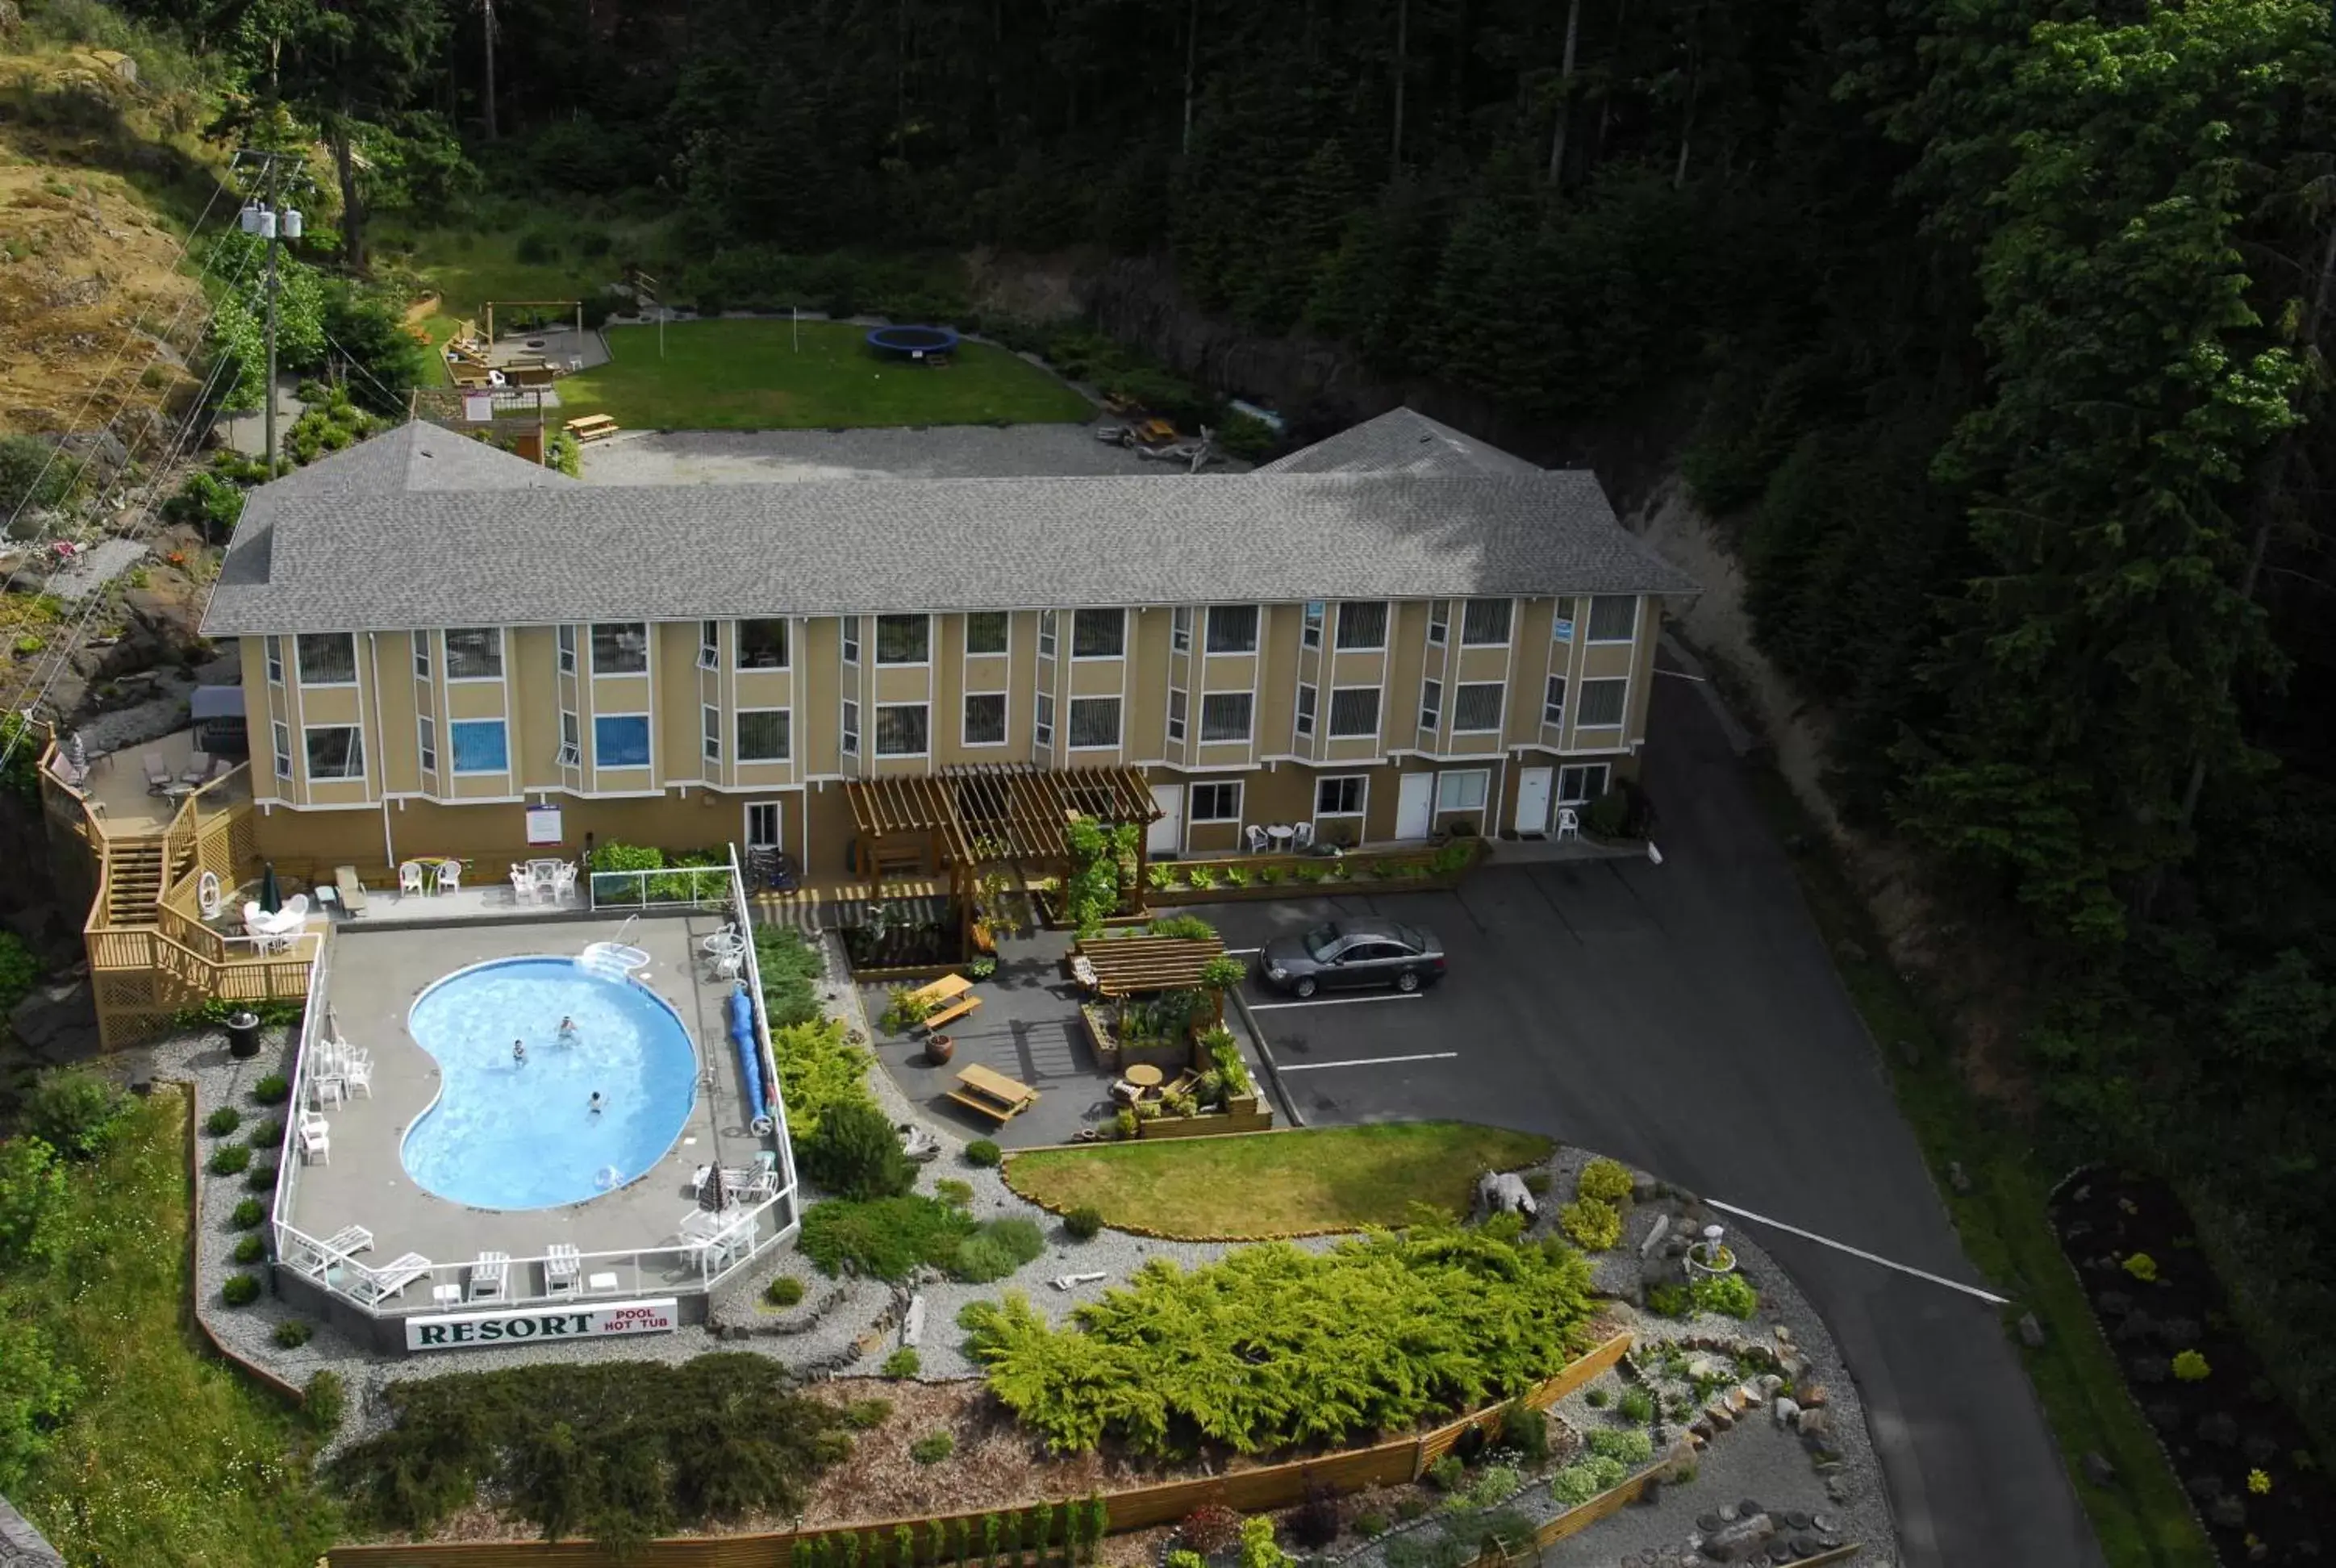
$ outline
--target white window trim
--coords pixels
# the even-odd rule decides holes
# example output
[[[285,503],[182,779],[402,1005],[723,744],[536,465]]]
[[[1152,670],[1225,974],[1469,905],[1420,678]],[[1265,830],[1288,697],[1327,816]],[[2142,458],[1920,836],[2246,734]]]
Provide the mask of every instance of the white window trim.
[[[870,752],[871,756],[889,760],[926,757],[931,755],[932,738],[931,705],[925,701],[904,702],[880,702],[873,705],[877,722],[872,738],[874,743]],[[881,718],[886,710],[918,709],[924,713],[924,746],[917,751],[891,751],[883,749],[881,744]]]
[[[436,736],[437,722],[430,714],[417,714],[417,765],[420,772],[435,774],[439,770],[439,758]]]
[[[1441,770],[1436,775],[1433,808],[1435,813],[1488,810],[1491,798],[1489,769]],[[1469,778],[1479,781],[1481,798],[1474,804],[1455,804],[1446,803],[1446,782]]]
[[[1562,674],[1552,673],[1545,678],[1543,719],[1543,726],[1562,728],[1564,722],[1568,697],[1570,694],[1568,678]],[[1550,699],[1550,690],[1553,687],[1557,692],[1557,700],[1553,705]]]
[[[1330,700],[1322,717],[1322,732],[1326,738],[1332,740],[1377,740],[1382,732],[1385,717],[1382,687],[1373,685],[1334,686],[1330,687]],[[1341,732],[1335,728],[1338,694],[1349,691],[1367,691],[1372,693],[1375,699],[1373,726],[1369,730],[1358,732]]]
[[[987,657],[1011,657],[1013,647],[1015,616],[1009,611],[1000,611],[1006,628],[1005,648],[994,650],[974,650],[970,645],[970,631],[973,611],[960,617],[960,639],[962,654],[966,658]]]
[[[1583,689],[1579,693],[1573,693],[1575,711],[1573,726],[1577,734],[1582,730],[1601,731],[1623,729],[1628,721],[1630,689],[1630,677],[1626,676],[1585,677],[1577,684]],[[1585,699],[1588,687],[1605,683],[1619,684],[1622,689],[1621,712],[1615,721],[1584,722],[1582,710],[1586,706]]]
[[[1213,779],[1203,778],[1192,781],[1186,788],[1187,823],[1210,824],[1223,823],[1240,823],[1245,801],[1245,782],[1240,779]],[[1231,814],[1220,816],[1200,816],[1193,803],[1197,792],[1206,788],[1229,789],[1232,792]]]
[[[285,684],[286,669],[280,636],[271,635],[265,638],[263,649],[268,682],[271,686],[281,687]]]
[[[1172,652],[1190,652],[1192,645],[1192,609],[1188,606],[1177,606],[1172,609],[1171,636]]]
[[[1368,774],[1322,774],[1316,777],[1313,814],[1316,821],[1326,819],[1339,821],[1364,819],[1368,813],[1370,781]],[[1322,787],[1329,783],[1358,783],[1360,789],[1358,803],[1353,811],[1323,811],[1321,803]]]
[[[1115,751],[1122,749],[1124,738],[1125,704],[1117,695],[1096,694],[1084,696],[1076,696],[1068,698],[1064,716],[1066,749],[1075,752],[1095,752]],[[1109,702],[1118,710],[1117,720],[1114,726],[1114,738],[1108,744],[1082,745],[1069,739],[1072,733],[1071,710],[1083,702]]]
[[[1054,658],[1059,655],[1059,627],[1057,611],[1052,609],[1040,610],[1037,617],[1037,657],[1041,658]]]
[[[433,633],[418,630],[411,634],[414,657],[414,672],[416,679],[426,681],[433,678],[433,656],[431,644]]]
[[[275,751],[275,777],[288,782],[294,778],[294,754],[292,749],[290,726],[283,721],[272,721],[272,736]]]
[[[1319,726],[1319,689],[1314,682],[1299,682],[1298,687],[1298,696],[1293,704],[1293,726],[1295,734],[1301,737],[1313,737]],[[1310,711],[1303,698],[1309,694],[1315,698]]]
[[[653,768],[656,761],[656,744],[654,716],[647,711],[613,710],[607,712],[596,711],[593,716],[595,734],[593,767],[597,771],[629,771]],[[599,755],[598,730],[602,721],[636,718],[642,720],[648,742],[648,758],[642,763],[611,763],[603,761]]]
[[[1338,653],[1363,653],[1384,652],[1387,649],[1393,612],[1389,600],[1342,600],[1338,606],[1338,625],[1332,631],[1333,650]],[[1348,609],[1377,604],[1381,609],[1381,625],[1377,642],[1369,644],[1348,644],[1342,639],[1343,624]]]
[[[1055,739],[1055,698],[1051,693],[1040,692],[1036,695],[1033,706],[1033,744],[1035,751],[1049,755],[1053,753]]]
[[[354,752],[359,766],[355,773],[319,774],[310,765],[307,775],[311,784],[321,782],[341,784],[361,782],[366,777],[363,725],[356,723],[304,725],[301,736],[301,754],[304,764],[309,760],[309,737],[316,733],[334,730],[348,730],[356,735]]]
[[[1325,627],[1329,618],[1326,601],[1314,600],[1307,601],[1301,608],[1301,646],[1319,649],[1323,646]]]
[[[863,618],[856,615],[839,618],[841,662],[847,666],[857,667],[861,663],[864,629],[861,624]]]
[[[741,708],[733,716],[732,744],[735,765],[744,766],[770,765],[791,762],[793,758],[793,741],[792,707]],[[789,716],[786,730],[786,746],[779,755],[749,757],[745,752],[743,742],[743,722],[748,716],[775,713]]]
[[[1448,640],[1451,600],[1439,599],[1429,601],[1426,639],[1431,646],[1445,646]]]
[[[987,749],[1007,745],[1010,734],[1010,696],[1006,691],[968,691],[960,694],[959,711],[959,746],[968,749]],[[1000,700],[1001,721],[996,741],[975,741],[969,737],[967,706],[975,697],[995,697]]]
[[[1204,692],[1202,698],[1202,716],[1200,744],[1205,745],[1249,745],[1255,737],[1256,705],[1253,693],[1243,691]],[[1211,736],[1208,732],[1207,712],[1210,702],[1218,698],[1239,698],[1246,700],[1248,704],[1242,732],[1238,735]]]
[[[1071,627],[1072,647],[1071,658],[1076,663],[1098,663],[1126,658],[1129,639],[1128,611],[1124,607],[1116,608],[1115,613],[1120,617],[1119,651],[1107,654],[1081,654],[1077,652],[1077,618],[1080,614],[1113,612],[1114,607],[1082,607],[1073,611]]]
[[[1517,617],[1516,601],[1513,599],[1486,599],[1481,601],[1506,603],[1508,609],[1504,634],[1499,639],[1475,639],[1468,637],[1466,628],[1467,607],[1480,600],[1462,599],[1461,625],[1462,628],[1461,645],[1465,648],[1506,648],[1514,643]]]
[[[1260,652],[1263,638],[1264,616],[1261,607],[1256,604],[1230,603],[1208,607],[1207,622],[1202,628],[1202,648],[1210,657],[1254,657]],[[1208,646],[1209,634],[1215,616],[1222,610],[1244,609],[1251,613],[1251,645],[1244,648],[1214,649]]]
[[[1426,677],[1423,679],[1419,707],[1419,729],[1437,732],[1441,731],[1445,681],[1436,677]],[[1434,694],[1431,699],[1431,687]]]
[[[1488,682],[1465,682],[1454,687],[1454,735],[1498,735],[1504,732],[1506,690],[1504,683]],[[1496,706],[1494,723],[1488,726],[1460,728],[1460,693],[1471,688],[1491,687],[1501,695]]]
[[[704,762],[718,768],[723,761],[725,737],[721,706],[714,704],[701,704],[701,757]]]
[[[720,669],[720,622],[714,620],[700,619],[699,625],[698,644],[696,667],[702,671],[714,672]]]
[[[322,689],[354,688],[359,684],[357,652],[354,633],[336,634],[324,633],[320,634],[299,634],[310,636],[342,636],[347,638],[350,648],[350,676],[346,679],[331,680],[311,679],[308,676],[299,648],[299,636],[295,636],[294,646],[295,662],[300,685],[306,689]]]
[[[451,776],[491,776],[507,774],[512,771],[510,757],[511,735],[508,720],[501,717],[482,717],[471,719],[449,719],[446,752],[447,771]],[[456,724],[479,724],[491,723],[501,726],[504,733],[504,765],[499,768],[468,769],[460,766],[455,759],[452,730]]]
[[[509,668],[509,654],[508,640],[501,628],[482,627],[453,628],[462,629],[492,630],[496,633],[496,648],[499,668],[495,675],[458,677],[453,673],[451,656],[443,656],[444,637],[443,631],[437,635],[446,668],[445,679],[449,685],[501,683],[507,678]]]
[[[556,662],[558,673],[574,676],[579,673],[579,666],[575,624],[563,622],[556,629]]]
[[[1190,704],[1189,694],[1185,688],[1179,687],[1168,689],[1166,714],[1166,735],[1170,742],[1182,745],[1186,741],[1189,732]]]
[[[876,645],[875,667],[885,669],[906,669],[930,667],[933,662],[934,640],[933,618],[930,613],[900,612],[882,614],[873,618],[871,628]],[[881,643],[882,621],[889,619],[911,619],[921,618],[925,621],[924,657],[915,659],[891,660],[883,657]]]
[[[564,768],[581,767],[580,716],[576,709],[564,707],[560,710],[560,737],[555,764]],[[575,736],[569,738],[572,728]]]
[[[1612,789],[1611,765],[1606,762],[1561,765],[1555,785],[1555,803],[1559,805],[1576,806],[1586,804]],[[1586,778],[1593,770],[1602,775],[1601,782],[1604,787],[1595,793],[1569,797],[1566,793],[1565,780],[1568,774],[1579,774]]]
[[[769,674],[792,669],[794,648],[794,624],[784,617],[751,617],[744,618],[775,621],[783,628],[784,657],[779,664],[769,666],[743,664],[745,646],[739,620],[731,622],[734,667],[737,672],[754,674]]]
[[[839,716],[839,750],[841,755],[856,757],[861,755],[862,741],[861,706],[858,699],[847,696],[842,699]]]
[[[1637,639],[1643,611],[1640,595],[1592,595],[1590,599],[1590,609],[1582,632],[1588,646],[1620,646],[1634,643]],[[1598,599],[1623,599],[1632,605],[1630,630],[1626,636],[1601,638],[1591,636],[1589,622],[1594,621]]]

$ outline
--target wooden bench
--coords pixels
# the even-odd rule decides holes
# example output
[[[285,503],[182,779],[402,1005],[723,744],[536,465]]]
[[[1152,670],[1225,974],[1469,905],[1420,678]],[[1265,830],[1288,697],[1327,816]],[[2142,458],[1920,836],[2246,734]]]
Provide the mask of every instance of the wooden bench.
[[[946,1097],[1001,1125],[1029,1107],[1038,1097],[1037,1092],[1014,1079],[978,1066],[968,1066],[958,1075],[959,1088],[949,1093]]]
[[[936,1031],[950,1022],[968,1016],[983,1004],[979,997],[968,994],[962,997],[948,1007],[929,1015],[922,1022],[929,1033]]]
[[[596,414],[569,420],[565,423],[565,430],[579,443],[586,443],[614,436],[621,429],[613,419],[604,414]]]

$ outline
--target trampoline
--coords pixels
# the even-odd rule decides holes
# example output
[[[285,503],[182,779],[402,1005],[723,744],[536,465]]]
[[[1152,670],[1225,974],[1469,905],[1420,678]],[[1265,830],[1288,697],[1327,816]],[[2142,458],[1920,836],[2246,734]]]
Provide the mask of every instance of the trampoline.
[[[865,337],[870,349],[885,357],[915,361],[947,355],[959,346],[959,335],[953,327],[928,326],[890,326],[870,329]]]

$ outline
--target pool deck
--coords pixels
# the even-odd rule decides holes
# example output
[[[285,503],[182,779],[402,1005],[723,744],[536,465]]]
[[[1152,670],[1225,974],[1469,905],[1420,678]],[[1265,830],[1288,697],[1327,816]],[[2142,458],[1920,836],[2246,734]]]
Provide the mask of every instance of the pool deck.
[[[389,1311],[433,1310],[432,1283],[461,1283],[461,1267],[489,1248],[521,1259],[541,1256],[552,1242],[569,1242],[588,1255],[674,1246],[681,1219],[697,1206],[686,1189],[690,1174],[702,1164],[749,1165],[768,1141],[752,1135],[723,1007],[733,986],[703,979],[696,943],[725,923],[717,914],[698,913],[641,918],[624,939],[652,956],[640,977],[680,1014],[699,1053],[699,1093],[676,1143],[647,1174],[617,1192],[563,1207],[520,1212],[478,1210],[427,1193],[408,1176],[399,1154],[404,1135],[438,1095],[438,1068],[405,1029],[408,1012],[421,992],[455,969],[492,959],[532,955],[572,956],[589,942],[616,940],[623,920],[501,921],[429,929],[342,923],[329,978],[327,1005],[345,1039],[373,1053],[372,1094],[323,1109],[330,1129],[329,1162],[300,1166],[290,1220],[299,1231],[322,1238],[353,1223],[372,1232],[375,1246],[361,1261],[376,1267],[412,1251],[433,1261],[435,1273],[383,1305]],[[615,1261],[587,1261],[587,1268],[616,1270],[625,1290],[689,1289],[688,1277]],[[536,1281],[512,1279],[510,1293],[521,1300],[538,1291]]]

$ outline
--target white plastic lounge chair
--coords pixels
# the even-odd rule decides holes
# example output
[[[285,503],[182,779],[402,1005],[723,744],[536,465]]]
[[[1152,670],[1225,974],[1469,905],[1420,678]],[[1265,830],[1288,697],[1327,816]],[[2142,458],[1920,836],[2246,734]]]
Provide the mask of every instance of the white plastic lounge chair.
[[[549,1246],[543,1268],[546,1296],[573,1295],[578,1291],[581,1274],[581,1251],[572,1243],[556,1242]]]
[[[320,1241],[295,1235],[290,1254],[285,1261],[302,1272],[320,1279],[333,1264],[348,1261],[355,1253],[370,1251],[375,1243],[372,1233],[363,1226],[350,1225]]]
[[[1263,852],[1269,846],[1270,840],[1263,828],[1251,823],[1243,830],[1251,852]]]
[[[431,1261],[421,1254],[408,1251],[379,1270],[350,1262],[350,1293],[366,1304],[375,1304],[391,1296],[402,1294],[403,1290],[415,1281],[430,1275],[432,1268]]]
[[[423,895],[426,891],[423,868],[419,862],[414,861],[407,861],[400,863],[398,870],[400,897],[407,894]]]
[[[489,1250],[481,1252],[469,1270],[468,1298],[472,1301],[505,1300],[510,1255],[503,1251]]]
[[[462,869],[460,862],[449,861],[441,863],[436,869],[435,879],[435,890],[442,893],[456,891],[460,890]]]

